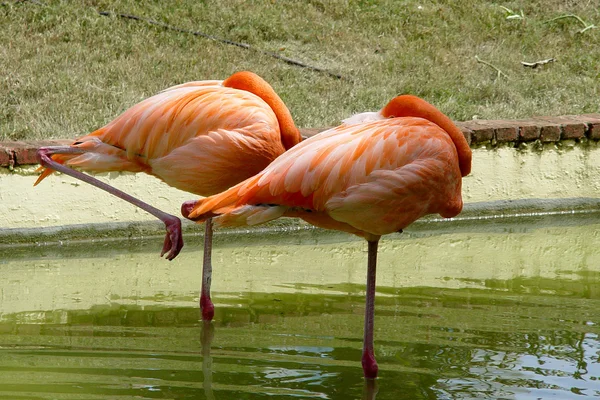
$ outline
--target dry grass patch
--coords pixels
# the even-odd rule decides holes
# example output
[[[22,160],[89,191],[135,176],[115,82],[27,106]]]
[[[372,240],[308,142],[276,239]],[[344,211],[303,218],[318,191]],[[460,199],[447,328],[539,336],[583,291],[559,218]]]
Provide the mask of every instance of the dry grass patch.
[[[73,137],[99,127],[136,102],[171,85],[191,80],[223,78],[240,69],[251,69],[269,80],[287,103],[300,127],[331,126],[352,113],[378,109],[396,93],[414,93],[432,102],[455,119],[502,118],[599,112],[600,72],[600,9],[594,1],[462,2],[430,1],[317,1],[206,1],[184,0],[176,2],[104,1],[75,2],[46,0],[42,3],[27,1],[10,1],[0,4],[0,140]],[[98,10],[133,14],[185,29],[197,31],[244,43],[344,75],[344,80],[288,64],[264,54],[139,22],[98,15]],[[556,61],[534,69],[524,67],[520,61],[532,62],[553,57]],[[494,68],[477,62],[476,56],[500,69],[508,78],[499,75]]]

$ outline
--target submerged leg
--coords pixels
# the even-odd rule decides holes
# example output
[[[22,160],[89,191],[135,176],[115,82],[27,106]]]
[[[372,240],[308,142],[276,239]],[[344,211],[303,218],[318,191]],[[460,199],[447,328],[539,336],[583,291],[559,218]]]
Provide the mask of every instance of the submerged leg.
[[[210,289],[212,277],[212,266],[211,261],[213,232],[212,225],[212,217],[206,220],[204,243],[203,267],[202,274],[202,282],[200,300],[200,307],[202,311],[202,319],[205,321],[211,321],[214,316],[214,305],[211,300],[210,295]]]
[[[142,209],[155,216],[165,224],[167,232],[161,253],[161,257],[166,254],[166,259],[171,260],[177,256],[183,246],[181,223],[180,219],[162,211],[124,192],[88,175],[70,168],[51,159],[51,154],[82,154],[86,152],[85,150],[66,146],[64,147],[43,147],[38,150],[37,154],[38,160],[43,166],[60,172],[95,186],[124,200]]]
[[[214,400],[214,396],[212,386],[212,367],[211,346],[214,336],[214,325],[209,322],[211,321],[204,321],[202,327],[201,333],[202,357],[202,370],[204,379],[203,382],[203,386],[206,399],[210,400]]]
[[[376,280],[376,268],[378,240],[372,241],[368,241],[368,267],[367,276],[366,299],[365,311],[364,332],[363,344],[362,365],[365,378],[370,379],[374,379],[377,377],[378,367],[374,354],[373,339],[374,315],[375,286]]]
[[[363,393],[362,400],[375,400],[378,392],[377,381],[378,380],[372,379],[365,379],[363,389]]]

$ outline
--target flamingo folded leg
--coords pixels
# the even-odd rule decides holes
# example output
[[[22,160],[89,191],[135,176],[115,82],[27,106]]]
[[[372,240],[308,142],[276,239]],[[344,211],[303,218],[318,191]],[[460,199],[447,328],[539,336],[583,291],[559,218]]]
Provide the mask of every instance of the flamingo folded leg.
[[[181,223],[180,219],[170,214],[164,212],[124,192],[88,175],[76,170],[70,168],[52,159],[52,154],[83,154],[87,150],[74,147],[64,146],[58,146],[54,147],[43,147],[38,150],[37,155],[38,160],[42,166],[61,172],[72,177],[83,181],[97,187],[122,199],[146,211],[160,220],[164,223],[167,231],[163,247],[161,253],[161,257],[166,254],[166,259],[171,260],[175,258],[179,253],[183,246]]]

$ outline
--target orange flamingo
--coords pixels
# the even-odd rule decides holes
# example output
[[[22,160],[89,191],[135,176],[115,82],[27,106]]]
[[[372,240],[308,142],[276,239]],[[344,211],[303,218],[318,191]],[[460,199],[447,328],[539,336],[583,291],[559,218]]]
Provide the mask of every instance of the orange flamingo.
[[[377,376],[378,367],[374,356],[373,337],[376,262],[378,241],[382,235],[400,231],[422,216],[437,213],[445,217],[455,217],[463,208],[461,193],[462,178],[471,172],[471,150],[461,131],[443,114],[430,104],[414,96],[404,95],[392,99],[380,112],[359,114],[347,120],[341,125],[307,139],[279,157],[263,171],[220,194],[183,204],[182,212],[185,217],[199,222],[215,216],[215,226],[234,226],[259,224],[280,217],[299,217],[316,226],[344,231],[364,237],[368,242],[368,263],[364,336],[362,364],[365,377],[371,379]]]
[[[301,137],[286,106],[268,83],[254,73],[243,71],[234,74],[223,81],[195,81],[172,87],[133,106],[107,125],[77,140],[69,146],[40,148],[38,154],[42,171],[36,185],[55,170],[92,184],[145,210],[165,223],[167,232],[161,254],[170,260],[177,256],[183,245],[180,219],[164,212],[105,183],[68,167],[77,167],[83,170],[100,172],[117,171],[144,172],[157,177],[169,185],[202,196],[218,193],[261,171],[280,154],[300,142]],[[202,284],[200,302],[204,321],[214,317],[214,306],[210,298],[212,233],[212,222],[206,221]]]

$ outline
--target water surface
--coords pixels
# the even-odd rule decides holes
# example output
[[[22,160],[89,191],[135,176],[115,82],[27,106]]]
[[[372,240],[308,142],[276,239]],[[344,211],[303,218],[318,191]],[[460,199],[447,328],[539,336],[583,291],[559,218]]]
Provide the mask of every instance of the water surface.
[[[181,255],[171,263],[157,257],[162,239],[0,248],[0,399],[302,399],[576,399],[600,396],[599,337],[600,311],[600,213],[416,224],[408,233],[385,236],[380,244],[374,344],[381,374],[374,387],[365,385],[360,367],[367,243],[343,234],[307,230],[220,235],[215,242],[213,287],[216,312],[213,324],[202,324],[197,306],[201,264],[200,238],[189,237]]]

